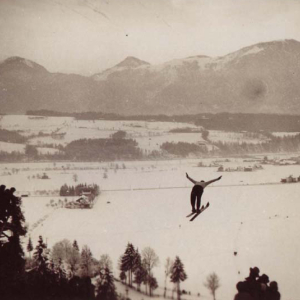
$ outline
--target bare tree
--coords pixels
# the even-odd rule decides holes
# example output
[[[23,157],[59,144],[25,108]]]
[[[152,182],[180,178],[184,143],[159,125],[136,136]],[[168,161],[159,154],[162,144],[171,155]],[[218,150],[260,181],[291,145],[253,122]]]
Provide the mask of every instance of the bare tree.
[[[65,239],[58,242],[52,247],[51,256],[51,257],[55,263],[58,263],[59,259],[63,260],[61,261],[66,261],[69,257],[69,256],[72,252],[73,249],[70,241],[66,239]]]
[[[113,270],[113,266],[112,261],[109,256],[108,254],[104,254],[102,255],[101,255],[99,263],[99,272],[106,270],[104,269],[109,269],[111,271]]]
[[[164,298],[166,298],[167,286],[167,280],[170,274],[171,274],[173,262],[169,257],[166,259],[165,268],[165,283],[164,294]]]
[[[219,278],[216,273],[213,273],[208,276],[207,275],[206,282],[205,281],[204,285],[210,291],[213,296],[213,299],[216,300],[215,296],[216,292],[216,291],[220,286],[220,282]]]
[[[149,293],[151,297],[151,290],[150,279],[152,275],[152,269],[159,264],[159,257],[158,257],[153,249],[149,247],[147,247],[143,249],[142,253],[143,263],[147,272],[147,281],[149,288]]]

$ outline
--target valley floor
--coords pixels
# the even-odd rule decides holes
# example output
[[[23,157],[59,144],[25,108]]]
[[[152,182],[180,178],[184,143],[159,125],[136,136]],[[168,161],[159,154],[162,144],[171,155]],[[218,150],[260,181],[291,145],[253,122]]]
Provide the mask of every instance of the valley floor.
[[[47,170],[39,164],[30,165],[31,170],[8,176],[1,176],[1,181],[8,186],[13,186],[22,191],[34,191],[34,189],[57,190],[63,183],[72,184],[74,171],[78,174],[78,182],[98,183],[102,190],[93,209],[84,210],[56,209],[46,206],[52,197],[23,197],[23,208],[34,245],[41,234],[47,240],[49,247],[62,239],[77,240],[80,247],[86,244],[90,247],[94,256],[99,259],[102,254],[109,254],[114,264],[114,277],[119,277],[118,260],[125,250],[127,243],[130,242],[141,251],[148,246],[154,249],[160,260],[160,264],[152,270],[159,283],[158,295],[164,285],[164,266],[166,259],[179,256],[185,267],[188,278],[181,287],[194,295],[201,294],[201,298],[211,299],[209,292],[203,284],[209,274],[215,272],[220,278],[221,286],[217,291],[217,299],[232,300],[236,292],[235,284],[248,276],[250,267],[258,266],[260,270],[278,283],[280,292],[285,299],[297,299],[300,289],[298,282],[300,258],[299,256],[300,242],[299,226],[300,220],[299,184],[277,184],[282,176],[300,175],[300,166],[265,166],[263,171],[219,173],[216,168],[197,168],[197,161],[185,160],[166,162],[133,162],[126,164],[126,169],[108,170],[108,179],[104,179],[102,166],[95,170],[46,171],[51,179],[47,180],[28,179],[28,174]],[[185,177],[185,171],[193,178],[208,180],[223,175],[222,180],[207,188],[203,196],[203,203],[210,202],[211,206],[192,223],[185,217],[190,211],[190,190],[192,185]],[[135,300],[148,298],[131,291],[129,297]],[[242,164],[237,160],[230,163]],[[39,221],[38,227],[32,227]],[[168,286],[173,287],[169,281]]]

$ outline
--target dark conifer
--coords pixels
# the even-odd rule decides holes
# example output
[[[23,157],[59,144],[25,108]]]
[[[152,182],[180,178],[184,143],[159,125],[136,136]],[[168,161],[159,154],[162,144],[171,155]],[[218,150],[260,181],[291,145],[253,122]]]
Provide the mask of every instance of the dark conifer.
[[[26,234],[26,228],[24,224],[25,220],[21,208],[21,198],[14,196],[15,189],[13,188],[5,190],[5,186],[1,186],[0,189],[0,294],[3,298],[8,297],[21,293],[21,283],[24,276],[25,263],[24,254],[21,244],[20,238]]]
[[[128,243],[124,254],[121,259],[121,263],[120,267],[121,271],[128,272],[128,282],[131,287],[132,284],[132,275],[135,267],[136,257],[136,252],[133,245],[130,243]]]
[[[28,243],[27,246],[27,250],[29,254],[30,259],[31,257],[31,252],[33,251],[33,247],[31,238],[29,237]]]
[[[116,289],[115,287],[113,274],[112,274],[110,269],[106,267],[104,271],[105,272],[100,273],[100,277],[97,283],[97,294],[96,299],[103,300],[115,300],[119,297],[117,297]]]
[[[180,300],[180,282],[186,280],[187,278],[187,276],[184,270],[184,266],[178,256],[176,256],[175,260],[172,266],[171,277],[171,282],[177,284],[177,299]]]
[[[76,240],[74,240],[73,245],[72,245],[74,249],[78,251],[79,253],[79,248],[78,244]]]

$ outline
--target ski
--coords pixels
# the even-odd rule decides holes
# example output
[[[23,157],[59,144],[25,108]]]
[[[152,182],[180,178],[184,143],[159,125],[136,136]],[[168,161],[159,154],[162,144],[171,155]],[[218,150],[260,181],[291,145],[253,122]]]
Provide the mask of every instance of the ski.
[[[195,214],[197,213],[195,212],[193,212],[189,214],[185,217],[190,217]]]
[[[197,214],[193,216],[190,220],[191,221],[192,221],[198,217],[201,213],[209,207],[209,201],[206,206],[202,209],[201,209],[199,213],[195,213]]]

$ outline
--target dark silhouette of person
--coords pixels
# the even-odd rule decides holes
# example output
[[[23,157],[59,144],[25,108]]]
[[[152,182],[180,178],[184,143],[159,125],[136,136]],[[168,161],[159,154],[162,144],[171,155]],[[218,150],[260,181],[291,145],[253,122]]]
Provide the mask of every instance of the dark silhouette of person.
[[[234,300],[253,300],[253,299],[248,291],[247,287],[247,283],[245,282],[238,282],[236,286],[238,293],[235,295]]]
[[[269,288],[267,290],[266,295],[266,299],[269,300],[280,300],[281,296],[281,295],[278,290],[278,285],[276,281],[271,281],[273,282],[270,282]]]
[[[258,281],[257,278],[259,277],[259,273],[260,271],[258,267],[253,267],[255,268],[250,268],[250,270],[249,277],[245,278],[246,288],[249,293],[254,299],[258,300],[259,298],[260,293],[261,289],[261,285]]]
[[[260,288],[259,295],[258,295],[260,300],[265,300],[267,296],[267,291],[269,288],[268,284],[269,282],[269,277],[265,274],[264,274],[260,276],[257,281],[260,285]]]
[[[1,185],[0,188],[0,221],[4,221],[5,219],[8,202],[8,199],[6,191],[6,187],[5,185]]]
[[[208,181],[197,181],[193,179],[186,173],[186,176],[194,185],[191,192],[190,201],[191,199],[192,212],[196,212],[198,213],[200,212],[201,200],[202,195],[205,187],[212,183],[221,179],[223,177],[221,176],[215,179]],[[195,209],[195,205],[197,199],[197,206]]]

